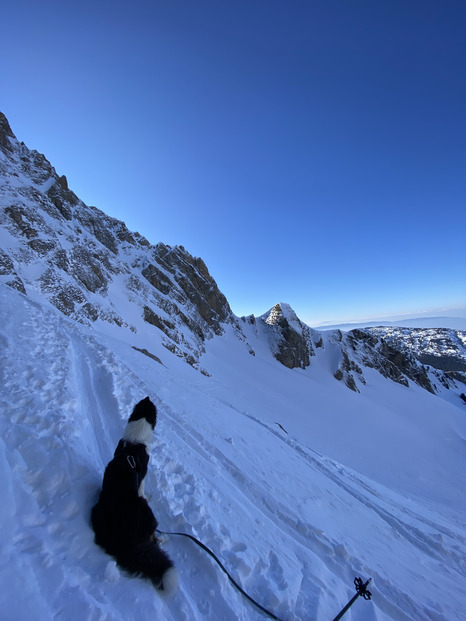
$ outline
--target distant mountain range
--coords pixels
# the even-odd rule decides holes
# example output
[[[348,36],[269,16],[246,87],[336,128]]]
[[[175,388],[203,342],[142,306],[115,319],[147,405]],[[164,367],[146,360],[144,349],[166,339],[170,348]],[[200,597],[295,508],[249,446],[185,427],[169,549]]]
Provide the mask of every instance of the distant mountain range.
[[[354,329],[362,329],[366,327],[388,326],[392,326],[416,328],[448,328],[456,330],[466,330],[466,309],[457,309],[447,314],[431,315],[426,314],[416,315],[411,315],[394,318],[375,318],[370,320],[338,323],[332,322],[324,322],[314,327],[319,330],[330,330],[339,329],[343,331],[348,331]]]

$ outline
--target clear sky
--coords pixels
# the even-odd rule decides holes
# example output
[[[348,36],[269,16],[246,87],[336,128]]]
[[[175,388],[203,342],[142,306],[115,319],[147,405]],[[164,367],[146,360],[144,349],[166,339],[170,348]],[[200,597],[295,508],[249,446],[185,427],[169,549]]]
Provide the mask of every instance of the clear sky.
[[[81,199],[122,220],[154,243],[183,244],[192,254],[202,257],[237,315],[264,313],[277,302],[288,302],[303,320],[312,323],[367,318],[372,316],[466,306],[466,1],[460,0],[82,0],[6,0],[2,3],[0,104],[19,140],[44,153]]]

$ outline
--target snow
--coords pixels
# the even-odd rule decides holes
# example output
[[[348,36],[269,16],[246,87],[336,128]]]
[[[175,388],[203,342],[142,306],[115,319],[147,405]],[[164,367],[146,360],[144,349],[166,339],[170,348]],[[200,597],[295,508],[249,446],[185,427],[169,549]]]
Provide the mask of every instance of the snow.
[[[442,328],[430,329],[386,327],[378,327],[368,329],[371,333],[383,338],[396,348],[411,352],[417,357],[422,356],[427,354],[441,358],[448,356],[452,356],[457,357],[458,361],[466,364],[466,352],[464,351],[465,341],[465,334],[460,331]]]
[[[303,329],[303,325],[290,305],[285,303],[279,303],[273,307],[269,312],[261,316],[268,325],[274,325],[278,323],[281,318],[286,320],[291,328],[300,334]]]
[[[466,603],[465,453],[466,419],[463,410],[417,387],[404,388],[371,372],[366,391],[357,395],[327,375],[324,357],[333,355],[326,343],[305,371],[281,367],[251,327],[247,338],[256,355],[249,355],[249,346],[229,333],[206,342],[207,351],[201,361],[212,377],[206,377],[166,351],[162,365],[134,350],[126,339],[130,331],[110,329],[105,333],[71,321],[54,309],[0,284],[1,400],[0,435],[0,473],[4,493],[0,507],[0,619],[64,619],[73,621],[145,619],[188,620],[204,619],[237,620],[265,618],[240,595],[208,555],[185,538],[169,537],[165,546],[180,572],[180,585],[175,597],[163,601],[146,581],[125,576],[110,558],[94,544],[88,516],[98,492],[103,471],[121,435],[133,405],[148,394],[157,405],[159,412],[146,491],[162,530],[188,532],[210,547],[248,593],[284,620],[331,620],[354,594],[353,579],[373,577],[371,602],[359,599],[345,617],[349,620],[462,620]],[[145,342],[147,350],[158,352],[157,343]]]

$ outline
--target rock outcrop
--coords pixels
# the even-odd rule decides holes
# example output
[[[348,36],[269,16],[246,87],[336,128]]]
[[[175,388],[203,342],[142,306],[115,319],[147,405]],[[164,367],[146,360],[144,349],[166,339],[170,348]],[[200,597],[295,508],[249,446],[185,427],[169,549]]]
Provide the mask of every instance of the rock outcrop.
[[[16,139],[4,115],[0,114],[0,173],[2,180],[0,192],[0,225],[8,238],[0,253],[0,281],[26,294],[36,292],[44,296],[63,313],[74,319],[87,324],[103,321],[135,332],[137,328],[121,309],[121,302],[138,307],[140,315],[148,325],[161,332],[164,346],[196,367],[206,339],[223,333],[224,325],[235,321],[227,300],[219,290],[202,259],[194,257],[181,246],[170,247],[163,244],[152,245],[141,235],[129,232],[124,223],[110,217],[94,207],[85,205],[70,189],[65,175],[60,176],[42,154],[30,150]]]
[[[286,304],[280,303],[274,306],[268,313],[260,318],[268,328],[268,335],[271,346],[272,352],[276,359],[288,368],[299,368],[303,369],[310,365],[310,357],[314,355],[311,337],[311,329],[300,320],[290,306]]]
[[[430,366],[440,371],[438,377],[442,377],[442,383],[449,379],[466,383],[466,331],[444,328],[411,328],[389,327],[375,327],[366,329],[368,332],[381,338],[393,348],[417,359],[421,364]]]
[[[405,386],[409,386],[409,379],[432,393],[435,392],[426,370],[415,358],[395,349],[383,340],[363,330],[356,329],[351,331],[346,335],[345,340],[347,347],[347,352],[351,352],[353,357],[357,359],[360,365],[375,369],[385,377]],[[356,371],[359,375],[363,375],[360,366]]]

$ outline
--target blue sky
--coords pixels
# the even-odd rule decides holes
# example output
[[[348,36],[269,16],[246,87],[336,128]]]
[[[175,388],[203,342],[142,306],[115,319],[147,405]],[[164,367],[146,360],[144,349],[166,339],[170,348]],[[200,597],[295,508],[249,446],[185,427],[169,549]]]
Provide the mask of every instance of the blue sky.
[[[181,244],[194,255],[202,257],[237,315],[263,313],[279,301],[289,303],[303,320],[314,323],[466,306],[466,5],[465,1],[355,0],[214,0],[52,1],[7,0],[2,5],[0,104],[19,140],[44,153],[81,199],[120,219],[154,243]]]

